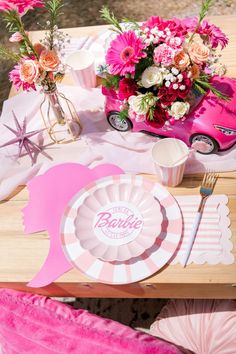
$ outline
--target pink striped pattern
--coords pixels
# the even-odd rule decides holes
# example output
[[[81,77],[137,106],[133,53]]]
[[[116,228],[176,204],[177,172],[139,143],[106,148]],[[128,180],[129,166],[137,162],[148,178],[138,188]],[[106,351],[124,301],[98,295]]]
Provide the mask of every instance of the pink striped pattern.
[[[94,63],[92,63],[92,64],[85,68],[80,70],[72,70],[72,75],[74,79],[78,84],[80,86],[84,88],[92,88],[96,87],[96,76],[95,72]]]
[[[88,193],[90,189],[94,189],[94,183],[79,192],[79,199],[77,194],[70,203],[72,213],[70,212],[65,214],[62,221],[61,232],[62,246],[67,257],[74,266],[89,276],[103,283],[118,284],[124,284],[139,281],[151,275],[163,267],[170,259],[173,255],[179,243],[182,232],[182,216],[178,205],[176,201],[166,189],[160,185],[151,183],[141,176],[129,175],[118,175],[120,176],[107,177],[96,181],[97,186],[105,186],[118,179],[122,182],[128,182],[137,186],[141,186],[153,194],[157,198],[164,209],[169,222],[163,222],[162,227],[162,231],[153,246],[142,255],[122,263],[125,265],[122,270],[124,275],[119,274],[118,268],[122,262],[106,262],[91,255],[85,250],[81,249],[80,243],[75,234],[70,231],[74,229],[74,217],[70,218],[71,215],[75,215],[74,211],[76,211],[80,205],[81,198],[81,194]],[[78,247],[78,256],[75,258],[75,251]],[[75,246],[72,252],[73,242]]]
[[[231,251],[233,246],[231,240],[231,232],[229,228],[230,224],[230,221],[228,217],[229,210],[227,206],[228,198],[224,195],[213,195],[207,199],[207,200],[197,234],[190,256],[188,263],[189,264],[193,262],[199,264],[206,262],[210,264],[216,264],[220,263],[227,264],[232,264],[234,261],[234,257]],[[192,228],[195,215],[197,211],[200,200],[199,196],[180,196],[176,198],[181,208],[184,221],[184,236],[182,241],[177,248],[178,251],[175,258],[171,262],[172,264],[181,263],[187,245],[187,241]]]
[[[185,162],[181,164],[174,167],[167,167],[159,166],[160,180],[163,185],[173,187],[179,185],[182,181],[184,173],[185,166]]]

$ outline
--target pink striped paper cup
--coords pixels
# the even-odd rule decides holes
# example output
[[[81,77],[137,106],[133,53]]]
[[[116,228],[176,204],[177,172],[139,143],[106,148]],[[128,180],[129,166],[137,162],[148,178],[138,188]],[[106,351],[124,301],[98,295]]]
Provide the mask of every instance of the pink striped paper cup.
[[[90,89],[96,87],[95,61],[95,59],[94,54],[90,51],[82,49],[77,51],[70,55],[67,59],[67,64],[71,69],[71,74],[76,84],[81,87],[86,89]]]
[[[160,140],[153,146],[152,151],[152,156],[160,183],[166,186],[174,187],[178,185],[182,182],[186,162],[189,154],[189,150],[186,144],[182,141],[178,139],[172,138],[166,138],[161,140]]]

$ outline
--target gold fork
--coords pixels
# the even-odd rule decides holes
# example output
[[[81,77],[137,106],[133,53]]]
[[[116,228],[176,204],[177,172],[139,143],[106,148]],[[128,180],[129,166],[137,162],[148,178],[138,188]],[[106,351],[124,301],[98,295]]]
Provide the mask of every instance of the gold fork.
[[[184,256],[183,262],[183,266],[185,267],[188,261],[197,232],[201,219],[206,199],[212,194],[219,174],[215,173],[217,172],[207,171],[204,176],[200,189],[201,200],[198,209],[194,222],[188,241],[186,250]]]

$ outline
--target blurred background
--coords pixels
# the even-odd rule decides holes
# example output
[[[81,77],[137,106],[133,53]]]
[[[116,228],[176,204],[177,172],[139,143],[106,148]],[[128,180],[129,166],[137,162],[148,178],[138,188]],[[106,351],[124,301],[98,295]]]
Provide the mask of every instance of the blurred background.
[[[183,0],[179,1],[171,0],[168,1],[164,0],[108,0],[105,2],[101,0],[89,0],[85,1],[71,0],[65,0],[64,15],[60,18],[59,27],[64,28],[82,26],[90,26],[100,24],[104,24],[104,22],[100,17],[99,11],[103,5],[107,5],[119,19],[126,17],[140,21],[146,20],[150,15],[158,15],[165,18],[177,17],[181,18],[198,14],[200,8],[201,0],[194,1],[190,0]],[[13,64],[8,61],[3,61],[0,57],[0,112],[4,100],[7,99],[10,88],[10,84],[8,80],[8,71],[12,68]],[[24,18],[25,26],[27,30],[37,30],[41,29],[47,19],[44,9],[37,9],[34,11],[30,11]],[[216,0],[208,15],[219,15],[236,13],[236,0]],[[0,42],[9,46],[9,35],[5,27],[5,23],[0,16]]]

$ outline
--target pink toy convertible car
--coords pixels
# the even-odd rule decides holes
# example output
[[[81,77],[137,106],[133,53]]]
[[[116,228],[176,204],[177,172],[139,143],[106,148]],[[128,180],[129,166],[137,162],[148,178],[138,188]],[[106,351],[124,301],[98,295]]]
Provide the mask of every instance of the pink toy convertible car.
[[[174,137],[182,140],[189,146],[193,145],[199,153],[209,154],[228,149],[233,146],[236,141],[236,80],[224,77],[215,77],[212,82],[216,88],[231,98],[229,102],[219,99],[210,92],[206,95],[196,107],[185,117],[187,119],[177,121],[172,125],[167,126],[165,125],[161,126],[154,122],[146,120],[142,122],[138,122],[133,119],[120,119],[119,113],[122,102],[106,91],[105,111],[109,124],[115,129],[119,131],[126,131],[130,129],[135,132],[142,132],[161,137]]]

